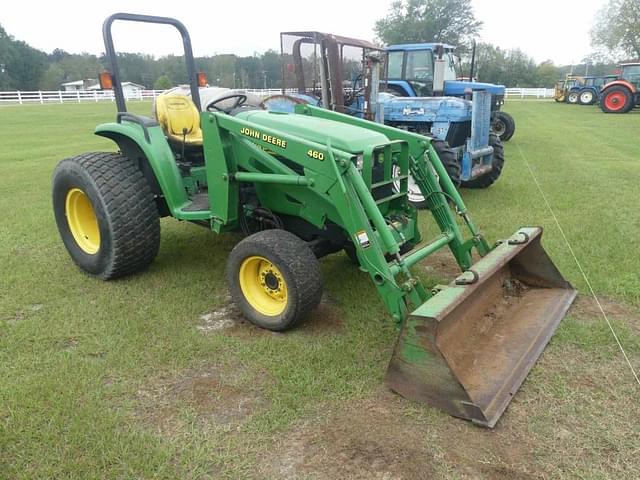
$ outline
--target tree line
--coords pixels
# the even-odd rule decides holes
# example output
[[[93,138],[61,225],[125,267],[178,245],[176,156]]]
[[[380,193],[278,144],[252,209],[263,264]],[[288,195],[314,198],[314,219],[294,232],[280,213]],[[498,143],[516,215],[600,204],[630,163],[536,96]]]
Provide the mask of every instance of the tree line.
[[[89,53],[73,54],[57,48],[48,54],[12,37],[0,26],[0,90],[57,90],[66,82],[89,79],[97,79],[99,71],[108,70],[109,62],[104,55],[97,56]],[[212,85],[242,88],[280,88],[282,76],[280,54],[272,49],[262,53],[244,57],[225,54],[195,58],[198,70],[204,72]],[[122,80],[139,84],[149,88],[164,89],[188,82],[183,56],[171,55],[158,58],[142,53],[118,53],[119,68]]]
[[[550,87],[567,73],[601,75],[614,73],[618,60],[640,58],[640,2],[636,0],[611,0],[597,13],[591,33],[594,52],[580,65],[557,66],[550,60],[539,63],[520,49],[504,49],[488,43],[480,43],[477,48],[475,78],[480,81],[502,84],[511,87]],[[432,42],[442,42],[457,45],[462,59],[460,75],[468,76],[472,41],[479,36],[482,23],[475,18],[471,0],[397,0],[392,3],[388,14],[376,22],[374,29],[381,44]],[[72,54],[59,49],[46,53],[10,36],[0,25],[0,90],[58,90],[63,82],[97,78],[98,72],[109,68],[105,55],[98,56],[86,53]],[[280,88],[282,84],[282,62],[279,52],[269,50],[252,56],[216,55],[195,58],[198,69],[206,73],[210,83],[217,86],[243,88]],[[152,88],[163,89],[187,82],[183,56],[170,55],[158,58],[140,53],[119,53],[121,79]]]
[[[502,49],[491,44],[479,43],[476,49],[476,62],[474,70],[474,77],[479,81],[490,83],[501,84],[511,87],[529,88],[534,87],[543,87],[550,88],[554,86],[555,82],[570,73],[577,75],[609,75],[614,73],[618,67],[618,63],[586,60],[582,64],[557,66],[550,59],[537,64],[534,59],[519,49]],[[470,55],[468,51],[463,53],[462,68],[462,75],[467,77],[470,70]]]
[[[474,77],[483,82],[503,84],[509,87],[550,87],[567,73],[597,75],[613,74],[621,60],[640,59],[640,2],[636,0],[609,0],[605,6],[594,14],[594,23],[591,30],[591,45],[594,51],[578,65],[557,66],[550,60],[539,63],[519,49],[506,50],[488,43],[478,44]],[[483,23],[475,18],[471,0],[397,0],[392,3],[388,14],[376,22],[374,30],[383,44],[438,42],[447,43],[458,46],[458,53],[462,58],[462,75],[467,77],[470,70],[470,54],[472,43],[479,35]]]

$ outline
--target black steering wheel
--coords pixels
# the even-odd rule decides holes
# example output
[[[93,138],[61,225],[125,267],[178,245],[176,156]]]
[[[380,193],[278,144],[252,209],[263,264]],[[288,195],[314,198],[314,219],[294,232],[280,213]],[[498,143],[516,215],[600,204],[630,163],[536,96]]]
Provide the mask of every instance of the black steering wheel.
[[[209,112],[216,111],[223,112],[229,114],[235,109],[245,104],[247,100],[247,95],[240,93],[233,93],[219,98],[210,103],[205,109]],[[232,98],[236,98],[236,100],[231,107],[225,108],[220,108],[215,105],[219,103],[230,99]]]

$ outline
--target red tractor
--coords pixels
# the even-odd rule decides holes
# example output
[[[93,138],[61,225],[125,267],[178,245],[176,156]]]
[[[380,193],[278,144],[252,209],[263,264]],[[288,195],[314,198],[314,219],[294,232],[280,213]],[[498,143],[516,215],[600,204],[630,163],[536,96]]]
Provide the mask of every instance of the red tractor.
[[[606,113],[627,113],[640,103],[640,63],[625,63],[620,66],[620,72],[617,80],[612,81],[604,86],[600,94],[600,107]]]

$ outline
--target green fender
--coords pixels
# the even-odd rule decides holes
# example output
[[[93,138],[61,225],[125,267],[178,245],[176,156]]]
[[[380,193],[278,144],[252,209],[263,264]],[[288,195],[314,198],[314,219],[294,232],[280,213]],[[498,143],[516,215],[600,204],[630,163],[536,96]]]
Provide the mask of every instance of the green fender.
[[[161,194],[164,198],[171,213],[175,217],[179,215],[179,210],[187,205],[189,201],[182,179],[173,154],[161,128],[157,123],[150,121],[144,125],[123,118],[121,123],[114,122],[101,124],[97,126],[94,133],[100,136],[112,139],[125,155],[137,157],[143,155],[151,168],[160,191],[155,193]]]

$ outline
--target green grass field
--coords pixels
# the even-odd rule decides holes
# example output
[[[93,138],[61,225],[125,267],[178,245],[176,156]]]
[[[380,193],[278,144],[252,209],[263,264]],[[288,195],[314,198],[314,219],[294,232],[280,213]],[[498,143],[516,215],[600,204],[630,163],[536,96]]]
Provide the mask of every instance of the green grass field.
[[[382,382],[396,332],[367,275],[355,269],[341,253],[322,260],[326,296],[319,311],[298,328],[285,334],[266,333],[243,322],[228,302],[223,278],[226,256],[239,237],[214,235],[199,227],[163,219],[161,252],[149,271],[127,279],[105,283],[83,275],[70,260],[57,234],[50,203],[50,176],[58,160],[86,151],[113,150],[112,143],[91,134],[95,125],[115,117],[113,104],[62,105],[0,107],[0,420],[0,479],[70,478],[263,478],[362,479],[467,478],[638,478],[640,390],[591,299],[581,296],[494,431],[487,431],[387,392]],[[595,107],[574,107],[549,101],[510,101],[505,109],[515,116],[519,130],[506,147],[507,164],[502,178],[490,190],[462,192],[475,221],[490,240],[507,237],[522,225],[544,225],[544,245],[565,276],[585,294],[585,285],[525,165],[529,161],[637,371],[640,367],[640,262],[636,243],[640,235],[638,187],[640,114],[604,115]],[[426,260],[423,272],[435,281],[448,281],[449,257]],[[138,103],[132,109],[146,114],[151,106]],[[423,212],[425,229],[431,225]]]

